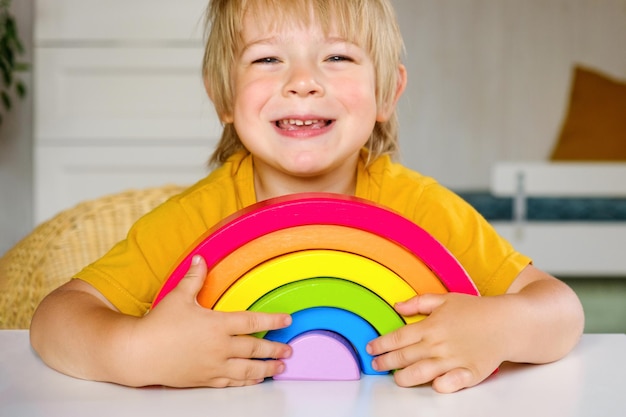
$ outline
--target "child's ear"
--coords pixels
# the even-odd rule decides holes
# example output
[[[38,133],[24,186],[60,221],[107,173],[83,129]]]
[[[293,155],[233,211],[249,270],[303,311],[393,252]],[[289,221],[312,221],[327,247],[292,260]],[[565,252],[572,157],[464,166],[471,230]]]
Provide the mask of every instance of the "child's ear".
[[[231,114],[229,113],[220,112],[219,115],[220,121],[224,124],[233,123],[233,118]],[[215,103],[212,91],[206,77],[203,77],[203,81],[206,92],[208,96],[213,103]]]
[[[407,84],[407,74],[406,69],[404,65],[400,64],[398,68],[398,76],[395,94],[393,98],[390,102],[385,104],[383,108],[378,109],[376,121],[379,122],[385,122],[389,120],[395,109],[398,101],[405,89]]]

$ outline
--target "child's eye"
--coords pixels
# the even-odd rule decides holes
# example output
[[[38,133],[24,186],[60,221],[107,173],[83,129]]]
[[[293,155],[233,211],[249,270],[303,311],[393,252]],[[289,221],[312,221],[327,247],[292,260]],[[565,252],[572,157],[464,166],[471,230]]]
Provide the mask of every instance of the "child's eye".
[[[268,64],[278,63],[279,61],[277,58],[273,57],[265,57],[253,61],[253,63]]]
[[[354,61],[350,58],[346,56],[340,55],[335,55],[328,58],[327,57],[327,61],[332,62],[351,62]]]

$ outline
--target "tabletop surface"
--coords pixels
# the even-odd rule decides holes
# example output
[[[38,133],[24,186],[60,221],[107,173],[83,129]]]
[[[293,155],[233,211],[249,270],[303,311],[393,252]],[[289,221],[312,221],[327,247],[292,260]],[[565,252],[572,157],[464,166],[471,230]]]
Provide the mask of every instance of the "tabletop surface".
[[[268,380],[258,386],[220,389],[203,388],[191,389],[173,389],[160,387],[130,388],[107,383],[78,380],[61,374],[45,366],[29,346],[28,331],[2,330],[0,334],[0,416],[44,416],[48,417],[97,416],[241,416],[270,417],[399,416],[505,416],[509,417],[570,416],[626,417],[626,334],[585,335],[575,349],[565,358],[555,363],[540,365],[503,364],[499,372],[478,386],[452,394],[438,394],[429,386],[403,388],[396,386],[390,376],[363,376],[360,381],[336,382],[276,381]]]

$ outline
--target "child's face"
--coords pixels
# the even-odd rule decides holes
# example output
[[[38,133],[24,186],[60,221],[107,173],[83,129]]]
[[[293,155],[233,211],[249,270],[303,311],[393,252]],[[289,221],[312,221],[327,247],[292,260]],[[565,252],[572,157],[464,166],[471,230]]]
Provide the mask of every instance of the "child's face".
[[[224,121],[233,123],[244,145],[255,156],[255,168],[270,170],[275,175],[293,177],[313,177],[323,175],[353,175],[359,151],[367,141],[378,117],[375,90],[375,70],[369,55],[359,46],[334,36],[325,36],[320,28],[289,25],[268,32],[268,25],[248,16],[244,22],[244,47],[234,67],[234,99],[233,114],[223,117]]]

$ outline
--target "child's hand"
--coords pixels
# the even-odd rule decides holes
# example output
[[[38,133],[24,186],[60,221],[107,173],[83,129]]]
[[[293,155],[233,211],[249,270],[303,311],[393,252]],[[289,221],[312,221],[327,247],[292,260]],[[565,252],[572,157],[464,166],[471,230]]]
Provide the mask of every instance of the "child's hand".
[[[368,352],[373,355],[380,355],[373,360],[373,367],[378,370],[391,370],[398,369],[394,374],[395,382],[401,386],[412,386],[432,382],[433,388],[440,392],[452,392],[475,385],[489,376],[501,364],[506,347],[500,331],[507,325],[506,318],[499,314],[500,304],[499,297],[478,297],[461,294],[450,293],[445,295],[425,294],[396,305],[397,312],[406,316],[421,314],[429,315],[422,321],[408,325],[371,341],[368,346]]]
[[[208,386],[217,387],[249,385],[261,382],[265,378],[283,372],[284,364],[278,360],[257,360],[268,358],[288,358],[292,351],[288,345],[272,342],[248,335],[255,332],[287,327],[291,322],[290,316],[285,314],[270,314],[250,312],[219,312],[197,305],[196,296],[202,285],[207,273],[207,266],[201,257],[196,257],[186,275],[174,289],[148,314],[136,322],[137,341],[144,341],[144,346],[134,346],[132,351],[137,353],[137,361],[145,367],[134,371],[152,373],[152,383],[177,387]]]

